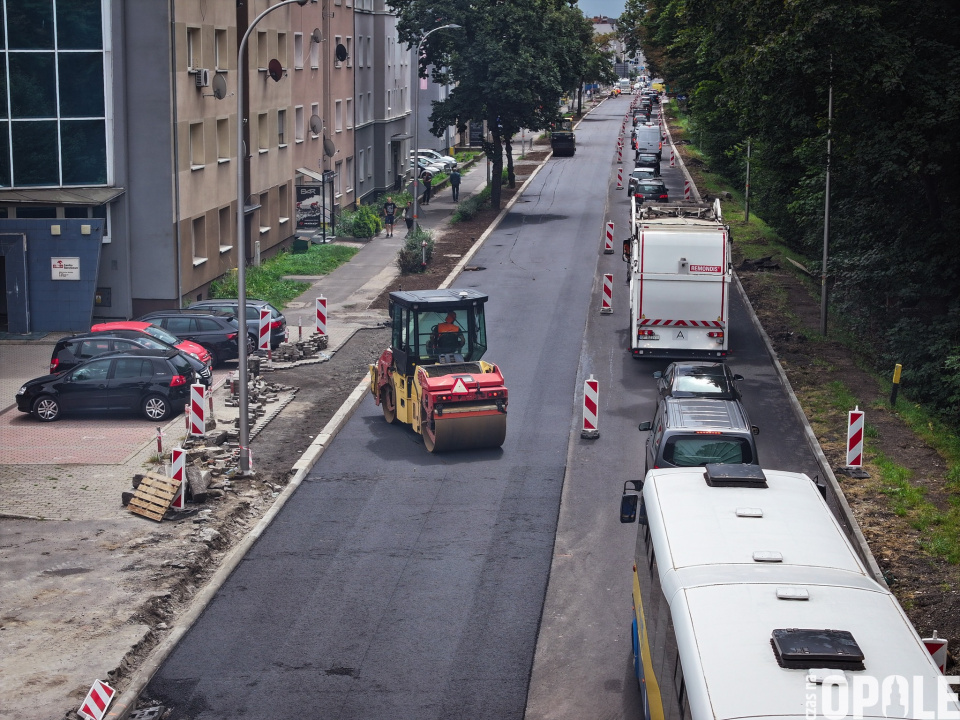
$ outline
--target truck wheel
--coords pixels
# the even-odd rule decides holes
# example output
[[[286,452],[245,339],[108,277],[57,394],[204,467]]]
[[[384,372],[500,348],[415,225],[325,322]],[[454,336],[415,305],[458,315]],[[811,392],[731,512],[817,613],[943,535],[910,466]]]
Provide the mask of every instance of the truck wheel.
[[[380,397],[380,403],[385,421],[389,424],[394,423],[397,417],[395,395],[392,385],[387,385],[381,390]]]

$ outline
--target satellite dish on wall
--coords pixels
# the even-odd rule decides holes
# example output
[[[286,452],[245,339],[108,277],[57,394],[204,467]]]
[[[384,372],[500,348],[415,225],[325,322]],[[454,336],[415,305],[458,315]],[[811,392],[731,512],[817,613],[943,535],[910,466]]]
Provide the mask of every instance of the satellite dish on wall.
[[[216,99],[222,99],[226,97],[227,89],[227,84],[223,75],[219,73],[216,73],[212,81],[212,88],[213,94]]]
[[[338,62],[342,62],[346,60],[348,56],[347,48],[342,44],[337,44],[335,51],[335,56]]]
[[[318,135],[322,133],[323,127],[323,122],[319,115],[313,114],[310,118],[310,128],[314,135]]]
[[[268,75],[275,81],[279,81],[283,76],[283,69],[280,61],[276,59],[271,59],[268,64]]]
[[[324,137],[323,141],[324,149],[324,154],[328,157],[333,157],[336,152],[336,148],[333,142],[328,138]]]
[[[311,41],[314,43],[318,43],[322,42],[322,34],[320,28],[315,28],[311,35]]]

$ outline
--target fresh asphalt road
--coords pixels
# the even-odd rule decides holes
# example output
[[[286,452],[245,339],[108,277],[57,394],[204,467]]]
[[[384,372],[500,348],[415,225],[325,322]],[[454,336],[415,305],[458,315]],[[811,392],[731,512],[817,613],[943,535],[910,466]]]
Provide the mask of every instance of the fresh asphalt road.
[[[638,695],[630,671],[630,568],[635,528],[616,522],[622,480],[637,477],[643,436],[635,425],[653,414],[653,363],[634,361],[627,352],[625,267],[618,254],[602,255],[603,222],[611,218],[626,235],[626,194],[615,189],[615,138],[629,98],[605,102],[579,126],[576,157],[551,160],[471,263],[486,269],[463,274],[456,285],[488,292],[489,359],[501,365],[510,393],[507,439],[502,449],[430,455],[410,428],[386,425],[371,398],[366,400],[154,678],[144,695],[173,709],[172,718],[380,718],[422,720],[441,718],[638,717]],[[782,420],[765,414],[783,398],[763,399],[760,394],[781,392],[767,363],[744,313],[733,308],[734,368],[745,375],[744,390],[756,425]],[[601,438],[591,441],[578,439],[582,379],[591,373],[601,381]],[[777,448],[803,446],[779,426],[761,434],[761,457],[769,466],[804,469],[778,457]],[[603,272],[615,273],[614,315],[599,315],[599,276]],[[672,195],[683,190],[678,170],[663,169]]]

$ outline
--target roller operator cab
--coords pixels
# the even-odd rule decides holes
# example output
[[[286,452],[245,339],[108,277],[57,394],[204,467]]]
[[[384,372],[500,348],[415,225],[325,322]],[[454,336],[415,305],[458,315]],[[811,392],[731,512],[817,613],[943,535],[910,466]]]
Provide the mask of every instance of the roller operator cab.
[[[392,330],[391,345],[370,368],[371,391],[387,423],[402,422],[408,424],[423,437],[426,448],[431,452],[466,449],[500,447],[506,437],[507,391],[498,366],[481,360],[487,348],[484,308],[489,296],[474,290],[391,291],[389,303],[390,323]]]

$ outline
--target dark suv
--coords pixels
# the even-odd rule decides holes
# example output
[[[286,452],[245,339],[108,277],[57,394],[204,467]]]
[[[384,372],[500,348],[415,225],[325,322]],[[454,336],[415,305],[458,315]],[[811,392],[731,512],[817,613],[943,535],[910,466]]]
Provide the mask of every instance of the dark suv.
[[[209,311],[205,312],[188,310],[165,310],[151,312],[138,319],[161,327],[182,340],[189,340],[203,346],[211,356],[210,364],[214,367],[226,360],[238,358],[238,338],[240,334],[240,327],[236,317],[227,313]]]
[[[29,381],[20,388],[15,397],[19,411],[32,414],[41,421],[50,422],[58,420],[64,412],[121,412],[140,411],[148,420],[159,421],[174,412],[180,412],[189,400],[190,386],[197,380],[192,367],[178,350],[136,350],[99,356],[83,362],[71,370],[53,375],[46,375]]]
[[[110,332],[90,332],[62,338],[56,344],[52,353],[49,369],[52,375],[70,370],[86,360],[108,353],[142,349],[164,351],[177,349],[157,339],[131,331],[129,336],[115,334]],[[212,379],[212,374],[207,364],[188,354],[178,350],[189,363],[197,375],[200,382],[209,387]]]
[[[262,300],[247,298],[246,323],[248,335],[253,339],[254,347],[258,347],[260,315],[260,309],[266,309],[270,311],[270,336],[271,348],[275,349],[284,341],[287,324],[284,315],[268,302]],[[218,311],[238,316],[239,299],[210,299],[195,302],[190,306],[190,310]]]

